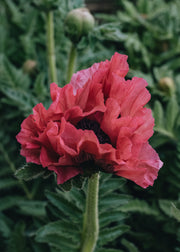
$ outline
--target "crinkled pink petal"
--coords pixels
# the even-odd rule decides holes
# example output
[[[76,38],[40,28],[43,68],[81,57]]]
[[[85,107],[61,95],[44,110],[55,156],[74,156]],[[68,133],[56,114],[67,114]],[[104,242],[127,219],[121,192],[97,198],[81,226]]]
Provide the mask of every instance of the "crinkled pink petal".
[[[63,130],[60,135],[60,140],[58,144],[60,144],[58,146],[59,152],[70,155],[73,157],[77,157],[81,152],[85,152],[92,155],[95,159],[110,160],[116,161],[115,149],[109,144],[100,144],[96,136],[93,131],[89,130],[85,130],[77,129],[71,124],[67,122],[63,119],[62,122],[63,126]]]
[[[144,188],[148,187],[149,185],[153,185],[154,181],[157,177],[159,169],[161,168],[163,164],[159,158],[158,154],[155,151],[148,143],[143,143],[145,144],[133,146],[133,153],[132,158],[127,161],[124,165],[119,166],[117,165],[114,170],[115,171],[117,175],[127,178],[133,181],[137,184]]]
[[[87,82],[92,82],[92,80],[97,83],[100,83],[106,74],[109,69],[110,62],[109,61],[105,61],[105,62],[96,63],[91,66],[90,68],[82,70],[74,74],[73,75],[71,79],[70,83],[73,87],[74,91],[74,94],[76,94],[77,90],[83,87],[84,87]]]
[[[29,163],[29,162],[37,164],[41,164],[40,159],[40,149],[31,149],[23,148],[23,145],[22,148],[20,152],[21,155],[25,157],[26,157],[26,162]]]
[[[60,166],[54,166],[52,165],[48,167],[48,169],[54,171],[57,175],[57,184],[62,184],[73,177],[79,174],[80,172],[78,168],[73,166],[72,167],[70,166],[65,166],[67,167],[63,166],[64,167]]]
[[[146,141],[153,135],[154,119],[152,116],[152,111],[150,109],[146,108],[142,108],[136,115],[134,118],[140,118],[142,122],[139,126],[135,131],[137,141],[139,141],[141,140],[145,142]]]
[[[129,66],[127,62],[127,57],[128,56],[116,53],[112,56],[110,63],[109,71],[107,75],[106,80],[104,84],[104,93],[106,98],[108,98],[110,93],[111,88],[113,81],[113,76],[115,75],[121,78],[121,77],[125,77],[128,72],[129,68]]]
[[[127,62],[128,55],[127,57],[127,55],[123,55],[116,52],[115,53],[112,57],[110,63],[110,73],[114,73],[121,77],[125,77],[129,70],[129,66]]]
[[[51,111],[56,114],[60,114],[63,113],[69,109],[76,105],[76,98],[74,94],[73,93],[73,87],[70,85],[66,85],[62,88],[58,87],[57,84],[53,83],[50,86],[51,97],[53,102],[48,110],[49,111]]]
[[[132,146],[133,144],[129,137],[121,137],[118,139],[117,148],[117,158],[123,160],[127,160],[131,158],[132,154]]]
[[[134,116],[139,110],[143,108],[143,107],[150,99],[150,95],[149,91],[145,88],[147,86],[147,82],[144,79],[135,77],[131,80],[129,80],[125,81],[125,79],[114,74],[112,79],[111,86],[109,94],[109,97],[113,98],[117,100],[121,108],[121,115],[124,116]]]
[[[147,83],[144,79],[135,77],[130,81],[126,81],[129,82],[126,84],[130,86],[128,94],[126,98],[125,96],[121,104],[122,113],[122,117],[123,116],[129,115],[132,116],[147,103],[150,99],[150,94],[146,88],[144,88],[148,85]]]

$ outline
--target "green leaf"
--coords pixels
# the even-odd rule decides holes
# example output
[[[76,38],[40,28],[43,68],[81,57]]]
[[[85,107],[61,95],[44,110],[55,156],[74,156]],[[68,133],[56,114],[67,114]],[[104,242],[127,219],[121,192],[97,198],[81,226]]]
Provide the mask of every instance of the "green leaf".
[[[41,98],[40,99],[44,100],[46,98],[47,90],[45,84],[45,75],[44,73],[40,73],[37,77],[34,84],[34,91],[37,96]]]
[[[43,168],[42,166],[31,163],[28,163],[23,166],[23,167],[19,169],[15,172],[15,176],[19,179],[29,181],[27,180],[31,180],[37,178],[41,176],[45,173],[46,169],[47,168]]]
[[[27,75],[23,73],[21,69],[17,69],[15,66],[10,63],[8,59],[4,56],[0,55],[0,70],[1,78],[0,80],[1,88],[4,87],[9,87],[23,88],[22,92],[24,89],[28,88],[30,84],[30,80],[28,76]]]
[[[76,251],[77,247],[78,249],[80,245],[80,232],[79,227],[74,224],[74,223],[67,221],[63,221],[59,220],[59,221],[52,222],[40,228],[36,233],[36,241],[46,243],[50,246],[56,247],[57,248],[61,250],[59,251]]]
[[[5,189],[10,189],[11,188],[19,185],[19,182],[17,180],[9,178],[3,178],[5,179],[1,179],[0,182],[0,190]]]
[[[8,225],[7,221],[5,217],[1,215],[0,218],[0,231],[3,235],[3,237],[7,237],[6,238],[10,236],[11,230],[11,229]]]
[[[69,201],[75,204],[79,210],[84,211],[85,203],[85,195],[84,191],[76,189],[77,188],[71,188],[73,189],[69,192],[67,192],[63,193],[63,196]]]
[[[14,252],[27,251],[29,252],[29,249],[26,248],[26,241],[24,233],[25,231],[25,223],[23,222],[18,222],[15,226],[10,236],[10,237],[7,248],[7,252],[13,251]]]
[[[127,35],[121,32],[119,28],[119,24],[117,21],[116,25],[114,22],[113,24],[109,23],[101,25],[93,29],[92,36],[99,40],[103,40],[118,41],[124,41],[127,37]]]
[[[130,199],[131,201],[132,197],[128,195],[115,193],[111,193],[111,195],[107,195],[101,199],[100,198],[99,206],[100,212],[104,212],[108,210],[106,209],[114,209],[112,208],[117,209],[118,207],[118,210],[120,206],[125,204],[126,205],[129,201]]]
[[[19,201],[20,201],[24,198],[20,196],[11,195],[13,196],[6,196],[2,198],[1,196],[0,203],[0,211],[3,211],[8,209],[17,205]]]
[[[172,132],[175,126],[175,124],[177,117],[179,113],[179,107],[177,102],[176,97],[172,97],[169,102],[167,106],[166,115],[166,124],[167,130],[171,131]]]
[[[101,196],[102,197],[106,195],[111,194],[111,192],[116,191],[114,190],[118,190],[123,187],[126,182],[126,180],[122,178],[110,178],[108,179],[104,182],[100,183],[99,193]]]
[[[155,119],[155,123],[156,127],[160,128],[164,128],[164,113],[162,104],[157,100],[156,100],[154,104],[153,114]]]
[[[123,239],[121,240],[121,244],[125,246],[128,250],[128,252],[139,252],[139,251],[135,245],[131,242],[127,241],[129,240]]]
[[[54,222],[49,223],[38,230],[36,234],[36,240],[39,241],[45,241],[46,237],[50,236],[48,235],[53,235],[58,234],[56,235],[72,239],[73,241],[77,243],[80,239],[80,231],[78,225],[73,224],[75,223],[64,221],[59,220]]]
[[[159,205],[162,211],[168,216],[172,218],[172,217],[176,219],[178,221],[180,221],[180,209],[177,208],[175,204],[175,202],[173,202],[170,200],[159,200]]]
[[[129,231],[130,227],[129,226],[120,224],[121,225],[117,225],[114,227],[107,228],[103,230],[101,230],[100,235],[100,240],[98,242],[99,245],[102,246],[110,242],[115,240],[116,238],[120,237],[120,236],[128,231]]]
[[[124,205],[119,207],[118,209],[125,213],[128,212],[136,212],[149,215],[153,215],[158,216],[159,214],[159,212],[155,209],[154,209],[150,206],[148,205],[146,201],[142,200],[134,199],[136,200],[132,200],[128,202],[128,203]]]
[[[62,184],[58,185],[58,187],[60,187],[63,191],[67,192],[65,191],[70,191],[72,187],[72,182],[73,181],[69,180],[67,181]]]
[[[48,191],[46,192],[46,196],[51,203],[58,208],[60,212],[61,212],[68,217],[73,221],[79,222],[80,217],[81,219],[82,212],[71,202],[67,201],[67,199],[63,198],[63,196],[57,193],[52,192]]]
[[[178,222],[180,222],[180,209],[177,208],[174,204],[175,203],[170,204],[172,205],[171,209],[172,213],[172,216],[177,219]]]
[[[165,143],[170,141],[170,138],[167,136],[162,134],[158,134],[157,131],[151,138],[149,142],[150,142],[150,145],[154,148],[156,148],[165,144]],[[156,128],[153,129],[156,131]]]
[[[46,212],[45,208],[47,204],[46,202],[40,201],[34,201],[30,200],[32,201],[20,201],[18,204],[20,211],[21,209],[22,214],[27,215],[39,217],[43,217],[44,218],[46,216]]]
[[[105,212],[99,215],[99,223],[101,228],[106,226],[114,222],[119,222],[126,218],[126,215],[119,211],[114,211],[110,210],[112,211]]]
[[[51,235],[47,235],[47,236],[40,239],[39,238],[35,239],[39,242],[46,243],[50,246],[51,249],[51,246],[57,249],[57,251],[62,252],[66,252],[64,251],[71,252],[79,252],[79,248],[80,244],[76,243],[76,244],[71,241],[70,240],[70,239],[63,236],[61,236],[56,233],[56,234]]]
[[[15,4],[10,0],[7,0],[6,3],[7,4],[9,9],[11,13],[11,15],[13,22],[19,26],[22,26],[22,14]]]
[[[86,181],[86,178],[85,178],[80,175],[75,176],[72,180],[72,182],[73,186],[79,189],[82,189],[83,188]]]

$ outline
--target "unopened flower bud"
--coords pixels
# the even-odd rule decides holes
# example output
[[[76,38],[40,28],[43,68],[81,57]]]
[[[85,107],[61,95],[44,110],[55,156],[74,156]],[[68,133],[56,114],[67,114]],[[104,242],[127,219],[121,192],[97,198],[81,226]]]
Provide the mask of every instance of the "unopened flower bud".
[[[158,84],[159,84],[159,88],[163,91],[169,95],[172,95],[175,91],[175,84],[172,78],[168,77],[163,77],[165,78],[161,78]]]
[[[91,14],[88,9],[84,8],[79,8],[71,11],[69,13],[66,18],[65,23],[65,32],[66,34],[70,39],[73,43],[78,43],[82,37],[87,35],[93,28],[95,23],[94,17]]]
[[[29,74],[29,75],[33,75],[37,70],[37,62],[34,60],[26,60],[24,63],[22,69],[23,67],[23,72]]]

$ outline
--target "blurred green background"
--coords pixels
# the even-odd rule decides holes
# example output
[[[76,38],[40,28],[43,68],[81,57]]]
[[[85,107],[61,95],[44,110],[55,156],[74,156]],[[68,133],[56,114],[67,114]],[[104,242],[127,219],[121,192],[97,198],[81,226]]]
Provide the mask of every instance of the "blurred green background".
[[[180,0],[128,0],[106,1],[60,0],[1,0],[0,6],[0,132],[0,251],[22,252],[55,252],[60,251],[65,252],[78,251],[78,245],[84,200],[84,192],[74,188],[71,192],[63,192],[57,187],[54,177],[50,176],[45,180],[41,178],[25,182],[17,179],[14,175],[15,171],[25,163],[25,159],[19,155],[20,146],[16,141],[15,136],[20,130],[20,125],[23,119],[31,113],[34,106],[41,101],[47,108],[50,102],[46,39],[46,26],[47,12],[51,9],[54,13],[56,60],[59,86],[64,86],[66,82],[68,58],[71,44],[64,31],[64,21],[67,14],[72,9],[85,6],[89,7],[95,17],[96,23],[94,28],[87,37],[83,37],[77,47],[78,52],[76,64],[76,71],[86,68],[97,62],[111,58],[115,51],[128,55],[128,61],[130,68],[128,78],[135,76],[145,78],[149,84],[148,88],[151,94],[152,98],[148,105],[153,111],[155,119],[155,134],[150,140],[151,145],[157,150],[164,164],[153,187],[143,190],[132,182],[104,174],[101,179],[100,198],[100,237],[96,252],[180,252],[180,123]],[[76,230],[76,224],[80,225]]]

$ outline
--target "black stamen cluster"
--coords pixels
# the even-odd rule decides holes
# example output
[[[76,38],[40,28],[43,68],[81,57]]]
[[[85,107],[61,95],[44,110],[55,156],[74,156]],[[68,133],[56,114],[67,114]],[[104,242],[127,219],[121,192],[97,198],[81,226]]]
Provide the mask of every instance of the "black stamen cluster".
[[[100,124],[98,122],[85,118],[84,118],[78,122],[76,126],[77,129],[88,130],[93,130],[98,139],[100,144],[104,144],[107,143],[111,144],[111,142],[109,136],[105,133],[104,132],[100,127]]]

